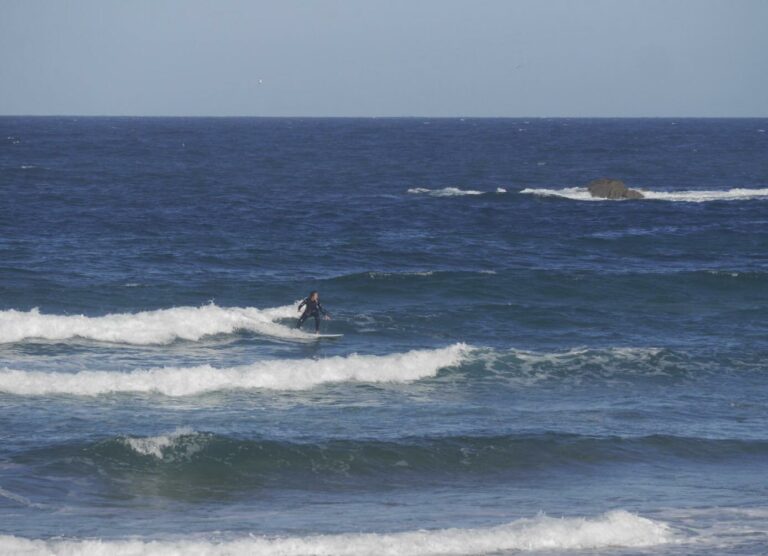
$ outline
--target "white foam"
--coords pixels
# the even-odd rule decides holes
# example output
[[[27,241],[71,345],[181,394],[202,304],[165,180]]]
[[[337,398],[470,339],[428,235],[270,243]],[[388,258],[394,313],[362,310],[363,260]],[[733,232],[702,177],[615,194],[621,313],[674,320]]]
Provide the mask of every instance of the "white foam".
[[[123,443],[139,455],[150,456],[160,459],[164,459],[164,452],[169,448],[175,447],[179,445],[179,440],[183,437],[189,437],[198,434],[191,429],[186,427],[177,429],[172,433],[150,437],[127,437],[122,439]],[[190,455],[203,447],[195,443],[188,443],[184,445],[189,448],[186,455]]]
[[[6,535],[0,536],[0,552],[27,556],[50,555],[85,556],[109,554],[116,556],[203,554],[215,556],[249,554],[291,556],[347,556],[388,555],[409,556],[490,554],[505,551],[578,550],[623,547],[649,547],[671,542],[675,537],[667,524],[638,516],[625,511],[614,511],[595,518],[553,518],[542,516],[532,519],[523,519],[495,527],[468,529],[419,530],[388,534],[360,533],[271,538],[255,536],[229,541],[213,541],[202,539],[194,539],[167,541],[123,540],[32,540]]]
[[[726,190],[700,190],[672,191],[668,192],[637,189],[648,200],[661,200],[679,202],[698,202],[743,200],[768,198],[768,188],[757,189],[745,188],[735,188]],[[587,188],[580,187],[562,188],[563,189],[529,188],[523,189],[520,193],[542,196],[553,196],[582,201],[591,201],[600,202],[609,200],[602,198],[592,197]]]
[[[30,339],[40,339],[58,341],[80,338],[109,342],[139,345],[166,344],[178,339],[196,341],[206,336],[218,334],[230,334],[243,330],[274,337],[299,340],[313,339],[312,335],[275,323],[276,319],[296,315],[296,306],[292,305],[262,310],[256,308],[218,307],[214,303],[198,307],[180,307],[133,313],[123,313],[98,316],[41,314],[36,308],[29,311],[6,310],[0,312],[0,343],[18,342]]]
[[[553,196],[566,198],[574,200],[591,201],[603,201],[603,199],[592,197],[588,190],[586,188],[574,187],[569,188],[557,189],[533,188],[525,188],[519,192],[523,194],[531,194],[541,196]]]
[[[419,188],[412,188],[407,190],[408,193],[413,194],[426,194],[437,197],[474,195],[481,195],[486,192],[475,190],[464,190],[454,187],[448,187],[440,189],[432,189],[417,187]]]
[[[768,188],[757,189],[745,188],[732,188],[734,189],[724,190],[678,191],[674,192],[652,191],[640,190],[643,195],[648,199],[689,202],[699,202],[725,200],[742,200],[751,199],[768,198]]]
[[[217,368],[207,365],[192,367],[167,367],[135,370],[130,372],[82,371],[74,373],[15,370],[8,369],[0,370],[0,391],[18,395],[39,395],[62,394],[93,396],[121,392],[159,393],[169,396],[189,396],[214,391],[242,389],[305,390],[325,383],[352,382],[379,383],[405,383],[436,375],[439,369],[459,364],[472,349],[464,344],[456,344],[442,349],[418,350],[381,356],[355,354],[318,359],[284,359],[261,361],[248,365],[226,368]]]

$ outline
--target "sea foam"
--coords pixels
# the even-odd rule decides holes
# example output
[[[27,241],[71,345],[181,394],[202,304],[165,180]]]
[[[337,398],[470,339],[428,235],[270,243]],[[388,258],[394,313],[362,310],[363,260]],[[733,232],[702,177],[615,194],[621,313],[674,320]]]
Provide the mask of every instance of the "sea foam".
[[[314,339],[313,335],[279,324],[275,320],[296,315],[296,304],[261,310],[256,308],[220,307],[212,303],[199,307],[179,307],[133,313],[121,313],[99,316],[42,314],[36,309],[25,311],[10,310],[0,311],[0,343],[18,342],[33,339],[60,341],[79,338],[108,342],[138,345],[167,344],[177,340],[197,341],[206,336],[247,331],[279,338],[299,340]]]
[[[214,541],[203,539],[187,539],[163,541],[129,540],[33,540],[7,535],[0,536],[0,552],[21,555],[51,555],[86,556],[106,554],[117,556],[198,554],[215,555],[230,555],[251,554],[289,556],[347,556],[388,555],[409,556],[490,554],[505,551],[569,550],[592,550],[612,547],[647,547],[672,542],[675,536],[668,525],[618,509],[594,518],[556,518],[541,516],[531,519],[522,519],[496,527],[465,529],[418,530],[387,534],[361,533],[270,538],[255,536],[228,541]]]
[[[448,187],[440,189],[431,189],[418,187],[408,189],[406,193],[413,194],[427,194],[431,196],[440,197],[476,195],[481,195],[487,192],[475,190],[464,190],[454,187]]]
[[[171,448],[175,448],[182,445],[187,448],[185,451],[187,456],[197,451],[201,448],[200,444],[196,442],[184,444],[181,441],[186,438],[197,439],[201,436],[190,428],[179,428],[172,433],[150,437],[126,437],[122,438],[122,442],[138,455],[151,456],[157,459],[164,459],[164,453]]]
[[[742,200],[768,198],[768,188],[757,189],[743,188],[735,188],[726,190],[698,190],[676,191],[656,191],[637,189],[643,195],[646,200],[662,200],[678,202],[691,202],[724,201]],[[608,199],[592,197],[587,188],[580,187],[562,188],[562,189],[530,188],[523,189],[519,193],[543,196],[551,196],[583,201],[608,201]]]
[[[225,368],[218,368],[207,365],[191,367],[166,367],[134,370],[129,372],[115,372],[92,370],[73,373],[32,371],[5,369],[0,371],[0,391],[17,395],[37,395],[66,394],[88,396],[125,392],[158,393],[170,396],[189,396],[215,391],[243,389],[304,390],[326,383],[344,382],[385,383],[405,383],[436,375],[439,369],[459,364],[471,350],[466,344],[455,344],[447,348],[411,351],[380,356],[355,354],[317,359],[282,359],[261,361],[248,365]]]

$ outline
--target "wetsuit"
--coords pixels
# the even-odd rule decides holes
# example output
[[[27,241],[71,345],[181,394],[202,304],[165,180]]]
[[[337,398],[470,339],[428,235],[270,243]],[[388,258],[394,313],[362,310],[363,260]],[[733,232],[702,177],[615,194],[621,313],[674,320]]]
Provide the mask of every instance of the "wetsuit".
[[[302,307],[307,306],[297,323],[296,328],[300,328],[309,317],[314,317],[315,321],[315,326],[316,332],[319,332],[320,324],[320,315],[327,315],[327,311],[322,306],[319,301],[316,301],[306,298],[299,304],[299,311]]]

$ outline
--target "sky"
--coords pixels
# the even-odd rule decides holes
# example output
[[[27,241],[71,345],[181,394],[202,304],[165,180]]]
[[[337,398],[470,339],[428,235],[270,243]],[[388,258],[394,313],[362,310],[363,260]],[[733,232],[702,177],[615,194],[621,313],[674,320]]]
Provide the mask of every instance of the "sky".
[[[275,116],[586,117],[768,117],[768,0],[76,0],[0,0],[0,115]]]

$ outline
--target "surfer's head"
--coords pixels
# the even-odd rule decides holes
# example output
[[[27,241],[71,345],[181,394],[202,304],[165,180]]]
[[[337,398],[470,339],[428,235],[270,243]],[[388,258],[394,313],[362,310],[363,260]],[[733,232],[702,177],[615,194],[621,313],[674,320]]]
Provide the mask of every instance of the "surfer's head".
[[[317,291],[311,291],[309,295],[309,299],[315,301],[318,299],[319,295]]]

